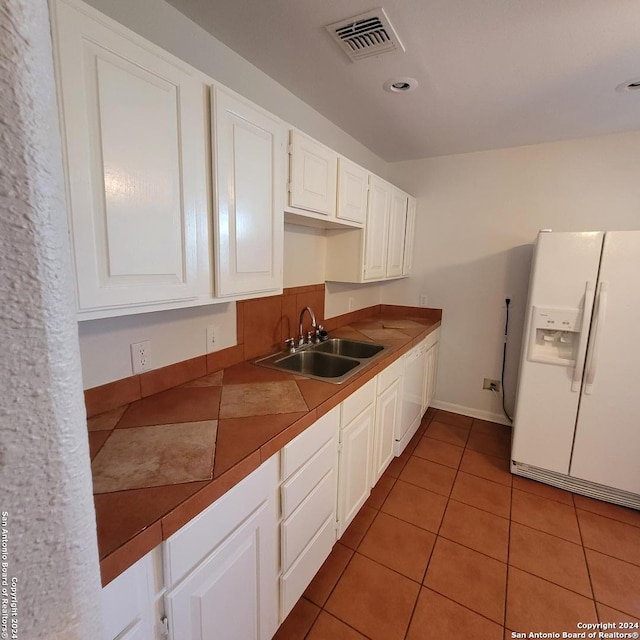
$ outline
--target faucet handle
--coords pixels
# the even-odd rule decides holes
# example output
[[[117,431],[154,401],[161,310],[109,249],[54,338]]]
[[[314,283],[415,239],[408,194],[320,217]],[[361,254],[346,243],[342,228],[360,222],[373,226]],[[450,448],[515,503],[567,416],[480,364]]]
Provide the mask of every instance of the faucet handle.
[[[294,352],[295,350],[295,341],[293,337],[291,337],[287,339],[286,338],[285,343],[286,347],[288,348],[290,352]]]
[[[316,341],[317,343],[325,341],[329,339],[328,333],[324,328],[322,324],[319,324],[316,330]]]

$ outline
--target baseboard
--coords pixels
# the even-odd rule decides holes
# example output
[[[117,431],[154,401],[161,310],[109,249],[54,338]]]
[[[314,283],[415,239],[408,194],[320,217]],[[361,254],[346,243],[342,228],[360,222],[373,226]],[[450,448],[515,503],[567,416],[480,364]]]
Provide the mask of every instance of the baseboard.
[[[476,409],[457,404],[439,401],[436,400],[431,403],[431,407],[467,416],[510,426],[512,425],[502,413],[495,413]]]

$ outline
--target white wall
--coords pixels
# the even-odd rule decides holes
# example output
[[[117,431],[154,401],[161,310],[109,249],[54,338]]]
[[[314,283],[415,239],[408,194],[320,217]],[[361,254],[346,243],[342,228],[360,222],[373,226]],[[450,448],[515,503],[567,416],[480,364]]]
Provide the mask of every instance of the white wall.
[[[428,293],[428,305],[444,309],[437,400],[497,420],[501,412],[499,401],[482,387],[483,377],[500,378],[505,297],[511,296],[513,309],[507,360],[507,407],[513,406],[532,246],[539,228],[561,230],[640,229],[640,131],[621,134],[399,163],[390,166],[390,180],[418,197],[414,277],[383,288],[382,302],[417,304],[420,292]]]
[[[146,38],[339,152],[380,175],[385,176],[387,164],[354,139],[283,87],[162,0],[88,0],[89,4]],[[80,340],[84,387],[88,388],[132,375],[130,343],[151,339],[153,369],[205,353],[206,324],[214,323],[220,327],[218,349],[236,344],[235,304],[223,304],[185,310],[134,315],[121,318],[80,322]],[[306,229],[297,225],[285,225],[284,287],[324,282],[324,231]],[[370,304],[371,292],[354,287],[354,310]],[[340,298],[334,305],[328,297],[328,307],[338,309],[344,306]]]

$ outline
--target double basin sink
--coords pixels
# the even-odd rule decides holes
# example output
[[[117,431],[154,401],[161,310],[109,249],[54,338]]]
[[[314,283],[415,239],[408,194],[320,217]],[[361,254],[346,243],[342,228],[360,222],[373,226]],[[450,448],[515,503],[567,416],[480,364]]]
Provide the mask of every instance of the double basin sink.
[[[373,361],[381,357],[389,348],[379,344],[351,340],[339,338],[332,338],[318,344],[311,344],[300,347],[293,352],[281,352],[254,362],[259,365],[328,382],[339,384],[345,381]]]

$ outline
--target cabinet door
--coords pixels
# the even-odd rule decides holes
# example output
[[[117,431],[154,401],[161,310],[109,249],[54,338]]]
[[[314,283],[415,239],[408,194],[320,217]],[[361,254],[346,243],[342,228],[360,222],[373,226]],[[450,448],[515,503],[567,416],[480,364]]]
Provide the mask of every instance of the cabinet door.
[[[438,348],[439,346],[438,343],[429,348],[426,354],[426,371],[422,407],[422,414],[424,414],[434,399],[436,386],[437,374]]]
[[[370,479],[370,461],[374,423],[374,406],[372,405],[355,418],[340,434],[338,502],[339,508],[338,518],[339,526],[339,536],[343,533],[366,500],[370,493],[371,484]]]
[[[290,164],[290,183],[289,202],[291,206],[316,212],[321,214],[335,217],[336,209],[337,154],[314,140],[292,130],[291,135]]]
[[[394,455],[395,430],[400,418],[401,403],[400,392],[401,379],[397,379],[377,399],[375,423],[373,465],[371,484],[375,485],[391,461]]]
[[[79,311],[187,300],[198,296],[198,259],[208,260],[207,230],[207,188],[205,170],[206,113],[204,107],[204,87],[196,72],[128,30],[87,8],[86,12],[61,2],[56,5],[56,34],[59,91],[68,189],[68,203],[77,282]]]
[[[389,224],[391,197],[391,186],[384,181],[371,175],[365,234],[365,239],[363,273],[363,280],[385,279],[386,275],[387,253],[388,239],[387,235]]]
[[[410,275],[412,271],[413,260],[415,239],[415,232],[416,212],[417,202],[415,198],[411,196],[408,196],[406,228],[404,242],[404,256],[402,274],[405,275]]]
[[[407,195],[399,190],[392,188],[388,238],[386,276],[389,277],[396,277],[403,275],[405,235],[407,212]]]
[[[352,221],[364,224],[366,216],[368,195],[368,186],[369,174],[366,170],[343,158],[338,158],[338,190],[337,213],[338,218]]]
[[[278,290],[282,289],[283,249],[283,222],[286,151],[286,129],[282,123],[256,107],[217,88],[213,106],[215,127],[215,155],[217,203],[215,219],[216,261],[215,278],[217,296],[228,296]]]

